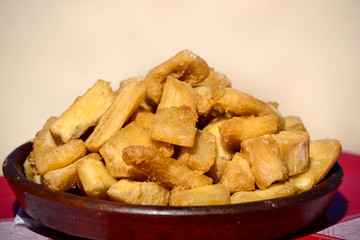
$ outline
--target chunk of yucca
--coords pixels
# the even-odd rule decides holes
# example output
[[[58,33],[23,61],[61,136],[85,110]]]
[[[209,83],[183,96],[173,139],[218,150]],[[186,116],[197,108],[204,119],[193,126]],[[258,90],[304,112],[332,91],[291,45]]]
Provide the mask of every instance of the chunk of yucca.
[[[27,179],[28,179],[33,182],[41,185],[43,180],[41,175],[39,174],[34,162],[33,157],[33,152],[32,150],[25,160],[24,164],[23,165],[24,169],[24,173]]]
[[[43,183],[48,187],[54,190],[61,191],[66,191],[70,189],[75,186],[79,181],[77,172],[76,168],[77,164],[77,162],[75,162],[71,164],[62,168],[50,171],[46,173],[43,177]]]
[[[195,89],[199,95],[200,96],[197,102],[197,111],[199,115],[205,115],[210,113],[214,105],[214,102],[212,98],[212,92],[210,87],[206,86],[199,86],[195,88]]]
[[[269,136],[264,136],[260,137],[246,140],[241,143],[241,152],[245,153],[249,159],[251,168],[253,173],[254,173],[256,185],[261,189],[265,189],[273,183],[277,181],[283,181],[288,179],[289,175],[289,170],[288,170],[284,155],[273,137]]]
[[[265,103],[252,96],[248,94],[232,88],[223,88],[219,87],[212,90],[212,94],[214,102],[214,106],[222,109],[226,112],[236,116],[251,115],[265,115],[271,112]]]
[[[115,95],[109,83],[102,80],[98,80],[85,94],[77,98],[73,104],[55,120],[55,122],[51,125],[50,130],[57,142],[62,143],[66,143],[73,139],[79,138],[83,134],[91,127],[96,126],[101,118],[105,113],[113,102],[115,98]]]
[[[225,169],[220,181],[229,191],[231,193],[238,191],[255,190],[255,178],[250,166],[249,160],[247,158],[244,154],[237,152],[230,161]]]
[[[135,82],[135,81],[128,84],[121,90],[113,103],[101,119],[99,123],[91,134],[87,139],[85,143],[87,149],[91,152],[98,152],[99,148],[116,132],[120,130],[124,124],[130,117],[139,106],[145,97],[146,89],[144,82]]]
[[[110,199],[110,200],[122,202],[127,204],[150,205],[155,205],[166,206],[168,203],[170,194],[169,190],[155,182],[141,182],[133,181],[126,179],[121,179],[110,187],[107,193]]]
[[[192,52],[188,50],[183,50],[161,64],[150,70],[145,77],[145,81],[147,89],[147,100],[153,104],[153,105],[157,105],[160,101],[163,89],[164,83],[169,75],[178,79],[182,81],[189,82],[193,86],[198,83],[202,81],[209,75],[210,69],[206,62],[200,57]]]
[[[197,131],[196,126],[198,115],[187,106],[182,106],[180,107],[172,107],[160,109],[156,112],[150,131],[151,138],[155,140],[170,143],[176,145],[188,147],[192,147],[194,145],[195,137]]]
[[[323,180],[338,159],[341,153],[342,147],[338,140],[330,139],[321,139],[310,142],[310,164],[308,168],[305,172],[290,178],[290,181],[294,184],[298,191],[304,191],[308,190]]]
[[[132,166],[127,165],[123,160],[122,156],[122,152],[125,147],[133,145],[140,145],[149,147],[153,146],[148,133],[141,125],[134,121],[130,123],[123,128],[109,139],[99,150],[99,152],[103,158],[105,162],[106,167],[110,175],[117,178],[145,179],[145,177],[143,174]]]
[[[228,77],[224,74],[219,72],[212,68],[209,73],[209,74],[205,79],[205,80],[197,84],[196,86],[207,86],[211,88],[219,87],[226,88],[230,88],[231,86],[231,82]]]
[[[42,180],[42,175],[40,175],[35,162],[35,158],[41,158],[44,152],[48,151],[48,149],[55,148],[57,145],[52,136],[49,129],[52,124],[57,118],[55,117],[50,117],[46,122],[41,130],[37,132],[35,136],[32,141],[32,150],[26,159],[23,165],[25,174],[28,179],[36,183],[41,184],[43,179]]]
[[[284,153],[287,164],[289,171],[289,176],[297,175],[307,170],[310,163],[309,148],[310,137],[308,133],[304,131],[282,131],[278,134],[272,135],[276,141],[283,153]]]
[[[234,117],[223,122],[219,127],[219,131],[221,136],[221,140],[224,147],[235,151],[239,151],[241,142],[247,139],[255,138],[267,134],[277,133],[279,129],[278,126],[278,118],[274,115],[266,115],[262,116],[252,116]]]
[[[50,117],[46,122],[44,126],[41,130],[37,132],[33,140],[32,141],[33,147],[33,151],[34,155],[48,147],[53,147],[57,146],[57,145],[53,138],[49,129],[50,127],[57,118],[55,117]]]
[[[146,110],[142,108],[138,108],[129,119],[129,122],[135,121],[139,123],[144,129],[150,129],[155,115],[154,113]]]
[[[305,131],[306,131],[306,129],[300,117],[296,116],[287,116],[283,119],[285,120],[285,124],[284,129],[287,130]]]
[[[116,94],[118,94],[130,83],[136,82],[140,82],[144,81],[144,77],[140,76],[135,76],[137,77],[132,77],[125,79],[121,81],[120,80],[119,87],[116,91]]]
[[[211,167],[207,174],[209,176],[213,179],[214,183],[219,183],[227,165],[232,157],[234,153],[234,151],[224,148],[219,131],[219,126],[227,120],[227,118],[223,117],[219,117],[214,119],[202,130],[212,133],[215,136],[216,140],[216,154],[214,163]]]
[[[288,181],[284,181],[284,182],[275,183],[265,189],[257,189],[253,191],[238,191],[231,195],[231,204],[250,202],[265,200],[283,197],[289,196],[295,194],[297,191],[293,183],[292,183]]]
[[[147,111],[141,108],[139,108],[133,115],[130,119],[130,121],[133,121],[139,123],[144,129],[150,133],[150,131],[155,115],[154,113],[150,112]],[[175,149],[174,145],[166,142],[159,141],[152,139],[151,141],[155,148],[161,152],[164,156],[171,157],[173,154]]]
[[[77,165],[76,164],[78,174],[82,188],[86,196],[93,198],[104,199],[108,199],[107,191],[117,180],[111,176],[107,171],[103,163],[99,154],[97,153],[91,153],[78,160]]]
[[[84,142],[80,139],[76,139],[68,141],[70,142],[58,146],[48,147],[36,154],[34,154],[34,162],[39,174],[43,176],[43,175],[49,171],[58,169],[66,166],[74,162],[83,156],[87,153]]]
[[[157,110],[170,107],[180,107],[184,105],[189,106],[192,111],[196,112],[197,106],[197,102],[200,96],[199,95],[190,84],[191,83],[184,82],[170,76],[168,76],[164,85],[162,95]]]
[[[200,206],[219,205],[230,204],[230,193],[224,185],[220,184],[215,184],[211,185],[207,185],[194,188],[190,189],[175,189],[171,192],[169,204],[171,206]]]
[[[176,159],[165,157],[159,152],[156,149],[142,146],[137,146],[133,145],[133,146],[126,147],[123,151],[123,158],[126,163],[133,166],[141,171],[151,180],[167,186],[167,187],[172,188],[176,186],[183,188],[192,188],[194,187],[212,184],[212,179],[204,175],[197,171],[191,169],[179,163]]]
[[[195,142],[193,147],[181,147],[178,154],[177,160],[182,164],[194,170],[200,171],[200,172],[204,173],[210,170],[210,168],[213,164],[215,160],[216,152],[216,140],[215,136],[211,133],[206,131],[198,130],[195,138]]]
[[[138,77],[131,77],[121,81],[119,85],[119,87],[116,92],[116,96],[117,95],[130,83],[137,82],[142,82],[144,81],[144,77],[140,76],[136,76]],[[154,107],[147,103],[144,98],[144,100],[140,103],[139,107],[148,111],[153,111],[154,109]]]

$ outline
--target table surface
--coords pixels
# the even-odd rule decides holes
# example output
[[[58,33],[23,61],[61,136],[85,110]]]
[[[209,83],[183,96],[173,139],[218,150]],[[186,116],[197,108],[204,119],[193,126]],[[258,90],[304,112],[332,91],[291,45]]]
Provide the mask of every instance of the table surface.
[[[329,207],[322,217],[309,227],[289,237],[291,239],[311,240],[314,239],[360,239],[360,159],[360,155],[343,152],[339,158],[339,162],[344,171],[344,179],[339,189]],[[19,210],[20,206],[16,199],[5,178],[1,175],[0,180],[0,235],[2,239],[63,239],[69,239],[70,236],[45,227],[32,227],[28,225],[24,225],[14,224],[14,219]],[[71,237],[71,239],[81,239],[76,237]]]

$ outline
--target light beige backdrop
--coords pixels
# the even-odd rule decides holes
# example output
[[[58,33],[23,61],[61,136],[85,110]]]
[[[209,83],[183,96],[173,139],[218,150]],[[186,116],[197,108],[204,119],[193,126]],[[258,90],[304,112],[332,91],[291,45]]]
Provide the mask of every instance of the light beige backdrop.
[[[0,0],[0,81],[1,132],[0,159],[4,159],[14,148],[27,141],[31,140],[49,116],[61,114],[78,96],[82,94],[99,78],[112,82],[113,88],[117,88],[120,81],[131,76],[145,75],[148,70],[182,50],[186,48],[198,54],[207,61],[209,65],[226,74],[232,81],[234,87],[265,101],[276,101],[280,103],[280,111],[285,115],[300,115],[313,139],[334,138],[341,140],[345,151],[360,153],[360,127],[360,1],[341,1],[327,0],[305,1],[171,1],[160,0],[144,1],[135,0],[129,1],[26,1]]]

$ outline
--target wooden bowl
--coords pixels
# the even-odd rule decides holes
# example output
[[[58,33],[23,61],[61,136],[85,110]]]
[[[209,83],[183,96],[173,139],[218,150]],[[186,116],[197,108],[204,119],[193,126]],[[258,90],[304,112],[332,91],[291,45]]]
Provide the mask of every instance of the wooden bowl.
[[[177,207],[127,205],[115,202],[92,199],[72,194],[53,191],[29,181],[24,177],[23,166],[26,157],[32,149],[32,144],[28,142],[14,150],[7,158],[3,165],[3,173],[24,211],[35,220],[50,228],[76,236],[97,239],[236,239],[262,239],[279,238],[303,229],[319,218],[327,209],[343,179],[343,172],[341,167],[337,162],[324,180],[311,190],[292,196],[248,203],[218,206]]]

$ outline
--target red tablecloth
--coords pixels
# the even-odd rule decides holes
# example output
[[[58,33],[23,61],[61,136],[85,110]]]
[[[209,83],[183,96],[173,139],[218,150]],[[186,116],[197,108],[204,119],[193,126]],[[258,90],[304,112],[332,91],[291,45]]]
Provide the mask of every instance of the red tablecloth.
[[[291,238],[295,238],[303,240],[324,239],[360,239],[360,155],[357,155],[343,152],[339,158],[339,162],[343,169],[344,173],[344,179],[332,202],[324,215],[310,227],[294,234]],[[8,185],[4,177],[0,177],[0,239],[47,239],[51,238],[58,239],[69,239],[70,236],[45,228],[34,228],[16,226],[13,222],[19,208],[19,205],[12,191]],[[78,239],[72,236],[71,239]]]

